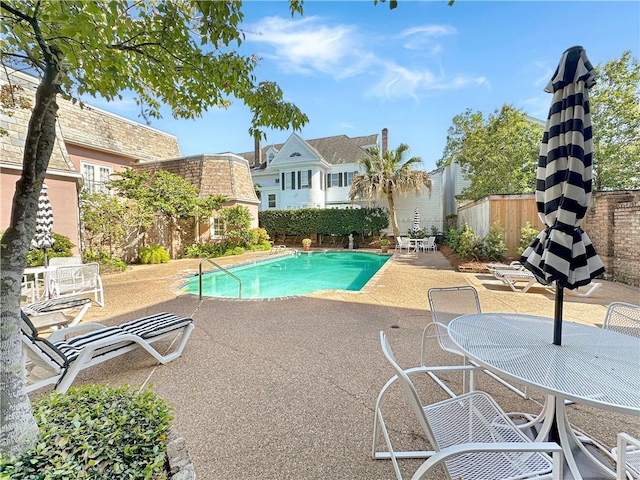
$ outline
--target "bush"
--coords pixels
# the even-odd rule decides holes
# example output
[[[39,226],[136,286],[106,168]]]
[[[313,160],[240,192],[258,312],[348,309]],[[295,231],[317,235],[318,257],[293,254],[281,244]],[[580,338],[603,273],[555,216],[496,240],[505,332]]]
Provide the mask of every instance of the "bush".
[[[496,224],[491,226],[488,235],[484,238],[483,245],[483,258],[492,261],[503,261],[506,257],[507,250],[505,242],[505,232]]]
[[[482,256],[482,240],[473,231],[466,222],[464,228],[460,235],[456,252],[462,259],[469,259],[473,258],[478,259]]]
[[[166,249],[159,245],[154,245],[150,247],[144,247],[140,249],[140,263],[145,264],[151,264],[168,263],[170,258],[168,253]]]
[[[444,243],[450,247],[454,252],[457,252],[459,245],[462,231],[454,227],[449,226],[445,226],[445,229],[443,235],[443,239]]]
[[[73,387],[66,393],[55,392],[33,403],[34,416],[39,426],[41,438],[38,444],[25,452],[20,458],[0,458],[0,478],[16,480],[74,480],[80,478],[96,480],[166,479],[166,438],[172,418],[170,408],[165,401],[149,391],[139,393],[131,392],[128,386],[116,388],[103,385],[89,385],[81,387]]]
[[[529,246],[538,235],[539,233],[538,229],[533,228],[529,221],[525,226],[521,228],[521,235],[519,247],[518,246],[517,251],[518,255],[522,255],[522,254]]]
[[[119,258],[115,257],[110,257],[108,253],[104,252],[99,253],[91,250],[85,251],[85,260],[88,262],[95,262],[99,263],[101,272],[118,271],[126,271],[127,265],[124,261]]]
[[[58,234],[54,232],[52,235],[55,241],[52,248],[46,249],[46,251],[48,258],[57,257],[69,257],[73,256],[72,249],[75,245],[71,242],[69,238],[63,235]],[[27,254],[27,266],[31,267],[44,265],[44,254],[42,250],[31,248]]]

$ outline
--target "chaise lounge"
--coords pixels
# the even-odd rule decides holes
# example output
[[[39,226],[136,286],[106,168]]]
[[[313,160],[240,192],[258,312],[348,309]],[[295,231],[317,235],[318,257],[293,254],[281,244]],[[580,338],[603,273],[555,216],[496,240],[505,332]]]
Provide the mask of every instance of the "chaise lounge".
[[[54,383],[57,392],[66,392],[80,371],[139,348],[143,349],[164,365],[180,356],[194,327],[193,319],[179,316],[164,312],[152,315],[111,327],[96,323],[88,323],[61,329],[54,332],[47,338],[40,337],[37,329],[26,314],[21,311],[21,330],[25,356],[25,365],[27,385],[26,390],[30,392]],[[170,337],[178,334],[177,344],[170,353],[163,355],[151,345],[156,342]],[[33,369],[37,366],[43,368],[52,374],[44,378],[36,376]],[[91,331],[67,339],[68,334],[74,334],[83,330]]]

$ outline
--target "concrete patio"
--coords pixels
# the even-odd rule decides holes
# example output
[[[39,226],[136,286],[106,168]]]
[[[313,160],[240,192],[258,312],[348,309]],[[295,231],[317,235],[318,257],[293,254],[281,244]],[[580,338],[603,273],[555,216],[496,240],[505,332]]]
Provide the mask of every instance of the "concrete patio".
[[[181,358],[158,367],[151,357],[138,350],[82,372],[75,383],[150,384],[153,390],[174,405],[175,429],[186,438],[199,479],[395,479],[391,462],[371,459],[371,447],[374,403],[379,390],[392,374],[381,352],[378,333],[385,330],[402,367],[418,365],[421,333],[430,316],[426,295],[428,288],[439,286],[472,285],[478,290],[483,311],[521,312],[553,317],[554,294],[546,289],[533,287],[528,293],[515,293],[488,274],[455,272],[440,253],[398,253],[362,292],[324,292],[301,297],[271,300],[223,300],[178,294],[178,287],[184,277],[197,271],[198,260],[177,260],[164,265],[132,267],[124,273],[104,275],[106,308],[92,307],[82,320],[116,324],[162,310],[193,317],[197,325]],[[639,288],[603,281],[603,287],[589,299],[565,295],[564,319],[600,326],[608,304],[614,301],[638,302]],[[569,409],[572,422],[606,445],[613,446],[618,431],[639,435],[640,419],[573,404]],[[425,449],[418,425],[398,389],[390,400],[386,416],[395,445],[405,448]],[[524,400],[481,374],[476,388],[489,391],[506,411],[539,412],[542,396],[534,392],[532,400]],[[445,399],[445,394],[430,381],[420,379],[418,386],[424,403]],[[422,461],[408,460],[400,462],[404,475],[409,477]],[[433,343],[434,354],[444,363],[459,362],[459,357],[448,357]],[[450,384],[461,390],[461,377],[449,375]],[[222,265],[245,260],[246,256],[221,259]],[[442,472],[435,472],[429,479],[442,478]]]

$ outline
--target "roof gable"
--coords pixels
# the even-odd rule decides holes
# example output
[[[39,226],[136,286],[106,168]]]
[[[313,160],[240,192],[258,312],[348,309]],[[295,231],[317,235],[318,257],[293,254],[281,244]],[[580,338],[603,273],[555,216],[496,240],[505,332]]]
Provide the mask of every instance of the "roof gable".
[[[297,164],[301,162],[318,162],[322,160],[320,154],[304,140],[293,132],[289,138],[275,156],[271,163],[270,162],[269,167],[274,167],[292,164]]]

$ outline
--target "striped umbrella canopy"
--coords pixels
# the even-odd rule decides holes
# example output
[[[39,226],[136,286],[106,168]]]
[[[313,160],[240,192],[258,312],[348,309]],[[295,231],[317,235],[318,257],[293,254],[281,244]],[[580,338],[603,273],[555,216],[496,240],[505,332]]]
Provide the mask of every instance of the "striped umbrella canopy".
[[[419,232],[421,230],[420,225],[420,213],[418,208],[416,207],[414,214],[413,222],[412,231],[415,234]]]
[[[47,192],[48,187],[43,183],[38,202],[38,210],[36,220],[36,232],[31,244],[33,248],[41,249],[44,250],[52,247],[55,242],[55,240],[52,235],[53,219],[53,213],[50,201]],[[46,251],[45,254],[45,267],[47,263]]]
[[[536,277],[539,282],[546,285],[556,282],[556,291],[554,325],[554,344],[561,345],[563,288],[574,289],[590,283],[592,279],[604,272],[604,267],[587,234],[580,228],[590,202],[592,187],[592,131],[588,95],[589,88],[595,84],[595,71],[582,47],[577,46],[564,51],[554,75],[544,90],[553,96],[540,149],[535,197],[539,217],[546,227],[523,253],[520,260]]]

